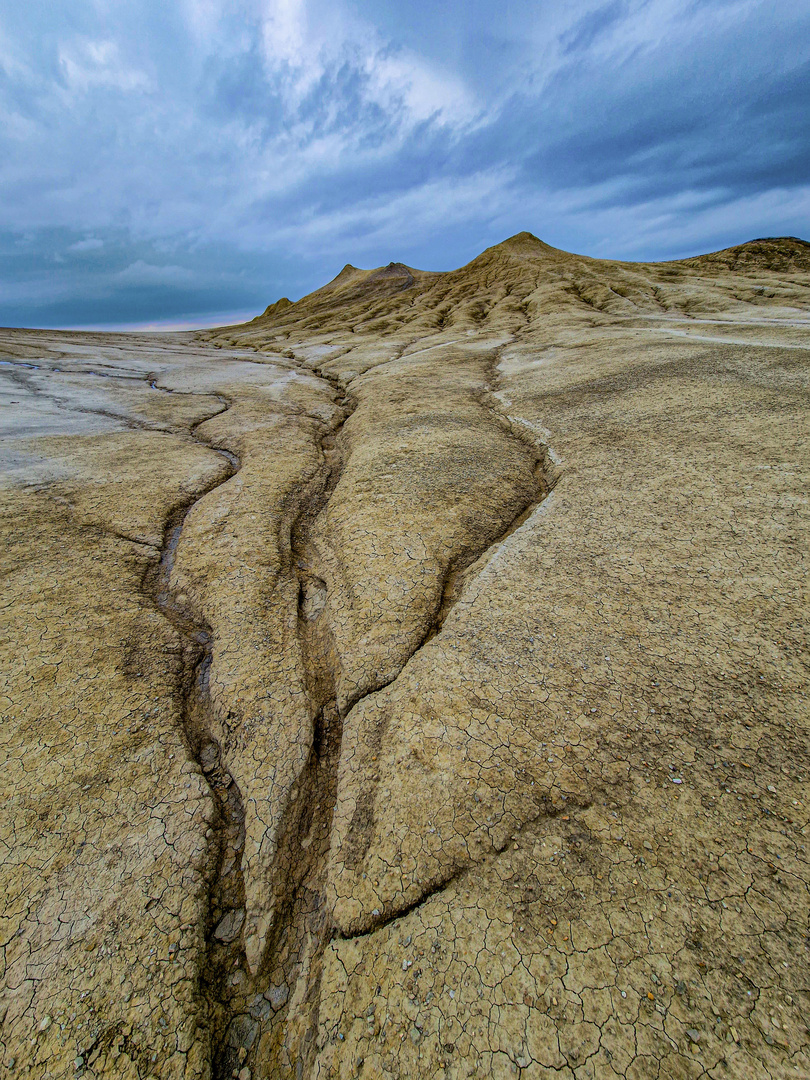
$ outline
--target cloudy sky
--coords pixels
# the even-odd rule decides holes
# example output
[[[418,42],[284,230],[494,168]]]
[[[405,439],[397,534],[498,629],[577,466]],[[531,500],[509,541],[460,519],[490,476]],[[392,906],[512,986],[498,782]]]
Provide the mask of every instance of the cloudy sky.
[[[50,326],[209,323],[255,314],[283,294],[295,299],[332,277],[346,261],[369,267],[397,259],[426,269],[451,269],[515,232],[528,229],[555,246],[596,256],[659,260],[707,251],[763,235],[810,235],[810,3],[792,0],[268,0],[27,0],[0,8],[0,324]]]

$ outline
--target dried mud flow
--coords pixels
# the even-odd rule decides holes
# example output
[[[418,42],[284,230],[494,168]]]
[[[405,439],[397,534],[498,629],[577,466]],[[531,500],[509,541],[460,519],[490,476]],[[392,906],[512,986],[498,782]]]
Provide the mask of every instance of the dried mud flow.
[[[348,266],[329,284],[294,304],[282,298],[251,323],[193,334],[106,334],[0,329],[3,593],[0,860],[0,1065],[8,1077],[239,1080],[437,1077],[778,1079],[810,1076],[808,797],[808,381],[810,377],[810,245],[792,238],[769,239],[680,262],[634,265],[561,253],[523,232],[450,273],[427,273],[396,263],[368,272]]]

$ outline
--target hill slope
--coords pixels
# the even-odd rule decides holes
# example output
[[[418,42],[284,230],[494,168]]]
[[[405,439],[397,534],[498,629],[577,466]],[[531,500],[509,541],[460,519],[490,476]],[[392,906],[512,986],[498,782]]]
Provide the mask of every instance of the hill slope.
[[[333,281],[297,302],[278,310],[273,306],[236,335],[240,341],[259,342],[288,333],[350,331],[356,334],[385,334],[411,330],[515,331],[549,316],[575,318],[641,314],[738,315],[756,305],[806,313],[807,288],[810,283],[810,244],[792,237],[753,241],[712,254],[666,263],[632,263],[594,259],[559,251],[525,231],[491,248],[460,269],[444,273],[426,273],[395,263],[367,272],[347,265]]]

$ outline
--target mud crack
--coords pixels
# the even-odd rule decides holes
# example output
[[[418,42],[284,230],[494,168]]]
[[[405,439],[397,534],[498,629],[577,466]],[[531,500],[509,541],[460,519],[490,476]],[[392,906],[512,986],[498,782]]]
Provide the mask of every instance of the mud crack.
[[[236,962],[244,966],[241,932],[245,908],[245,893],[241,862],[245,838],[243,801],[240,790],[221,760],[219,745],[212,726],[208,680],[212,657],[211,629],[193,612],[184,597],[174,592],[171,579],[177,550],[188,515],[201,499],[233,477],[241,466],[238,457],[230,451],[213,445],[196,434],[198,425],[228,409],[230,403],[218,394],[222,408],[197,423],[189,430],[192,438],[218,453],[228,465],[226,473],[192,498],[175,507],[165,524],[159,562],[145,574],[144,591],[177,632],[182,642],[182,672],[177,690],[181,732],[190,756],[197,764],[208,785],[216,811],[210,847],[208,914],[205,930],[206,954],[200,969],[200,994],[208,1009],[208,1026],[212,1047],[220,1041],[228,1022],[227,983]],[[156,385],[154,377],[145,376],[152,389],[174,393]]]

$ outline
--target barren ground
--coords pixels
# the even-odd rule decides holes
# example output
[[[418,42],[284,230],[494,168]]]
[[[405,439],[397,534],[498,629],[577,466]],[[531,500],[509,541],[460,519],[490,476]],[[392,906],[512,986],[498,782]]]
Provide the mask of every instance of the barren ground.
[[[3,603],[0,845],[0,1062],[9,1078],[225,1079],[472,1077],[779,1080],[810,1075],[808,944],[808,463],[810,348],[810,246],[791,239],[757,242],[685,262],[643,265],[584,260],[520,234],[451,274],[345,268],[334,282],[296,304],[279,302],[251,324],[193,335],[0,330]]]

